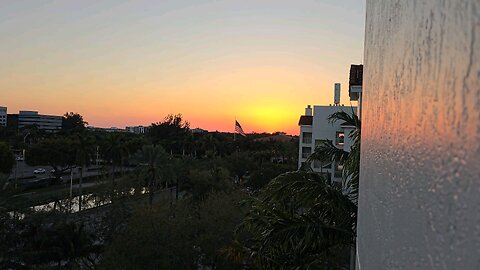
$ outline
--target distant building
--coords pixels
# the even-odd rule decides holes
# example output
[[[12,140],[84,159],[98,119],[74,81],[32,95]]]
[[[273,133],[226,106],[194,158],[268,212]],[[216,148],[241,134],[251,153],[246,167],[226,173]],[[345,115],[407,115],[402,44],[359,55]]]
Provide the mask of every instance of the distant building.
[[[0,126],[2,126],[6,127],[7,125],[7,107],[0,107]]]
[[[144,126],[140,125],[141,126],[127,126],[126,129],[127,132],[138,134],[144,134],[149,131],[148,130],[149,127]]]
[[[86,128],[93,131],[97,131],[112,132],[127,132],[127,130],[125,129],[114,127],[107,128],[99,127],[89,126]]]
[[[285,135],[287,134],[282,132],[278,132],[271,135],[254,139],[252,140],[256,142],[262,142],[275,141],[286,142],[291,141],[295,138],[293,136],[287,135]]]
[[[57,131],[62,129],[62,116],[44,115],[38,114],[38,111],[20,111],[18,115],[18,128],[20,129],[31,126],[35,126],[39,129],[51,132]]]
[[[209,131],[199,128],[196,128],[189,130],[193,133],[206,133]]]
[[[336,112],[343,111],[350,113],[352,112],[356,113],[356,107],[353,107],[340,105],[340,85],[335,83],[335,101],[334,105],[326,106],[315,106],[312,108],[309,104],[305,110],[305,114],[300,117],[299,122],[300,130],[298,168],[305,166],[307,158],[314,152],[316,147],[323,141],[328,140],[332,142],[334,146],[345,151],[349,152],[353,142],[349,139],[349,134],[353,131],[355,127],[347,126],[340,122],[333,123],[329,123],[328,116]],[[342,173],[343,165],[337,162],[323,162],[315,161],[310,165],[313,171],[328,174],[332,183],[340,183],[342,178]]]

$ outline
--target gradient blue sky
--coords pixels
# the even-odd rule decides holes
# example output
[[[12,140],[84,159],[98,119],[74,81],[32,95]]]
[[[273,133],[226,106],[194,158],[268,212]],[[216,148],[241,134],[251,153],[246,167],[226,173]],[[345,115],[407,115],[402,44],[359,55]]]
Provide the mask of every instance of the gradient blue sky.
[[[193,125],[211,130],[232,130],[235,116],[241,122],[247,132],[257,132],[282,130],[291,133],[297,133],[297,121],[306,104],[328,104],[332,102],[333,83],[342,82],[342,101],[348,105],[347,87],[349,64],[362,62],[365,7],[364,0],[282,1],[215,1],[79,0],[75,1],[59,0],[0,0],[0,105],[7,106],[10,114],[22,109],[38,110],[43,113],[62,114],[67,111],[79,112],[94,126],[120,126],[151,123],[160,120],[168,113],[182,113]]]

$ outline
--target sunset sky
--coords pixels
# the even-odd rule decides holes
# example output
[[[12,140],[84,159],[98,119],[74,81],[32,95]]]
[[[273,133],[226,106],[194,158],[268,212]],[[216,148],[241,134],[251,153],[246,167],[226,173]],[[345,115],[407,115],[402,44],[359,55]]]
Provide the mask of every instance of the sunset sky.
[[[8,113],[16,113],[20,110],[36,110],[45,114],[62,114],[70,110],[82,114],[90,125],[104,127],[135,125],[146,125],[161,120],[168,114],[182,113],[192,126],[210,130],[233,131],[235,116],[246,132],[266,132],[283,131],[293,134],[298,134],[297,122],[307,104],[327,105],[333,102],[333,83],[342,82],[342,103],[348,104],[348,73],[350,64],[362,63],[365,7],[364,0],[320,0],[316,1],[246,0],[239,1],[123,0],[0,0],[0,106],[8,106]]]

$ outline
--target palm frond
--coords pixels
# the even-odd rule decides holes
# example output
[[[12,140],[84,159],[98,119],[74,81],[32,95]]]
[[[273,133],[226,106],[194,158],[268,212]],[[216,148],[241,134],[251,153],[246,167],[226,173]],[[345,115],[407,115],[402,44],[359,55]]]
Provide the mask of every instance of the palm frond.
[[[327,118],[330,123],[334,123],[338,121],[344,121],[344,124],[346,124],[350,126],[353,126],[359,129],[361,128],[360,121],[358,117],[354,112],[352,108],[352,114],[350,114],[344,111],[341,111],[335,112],[328,116],[328,118]]]
[[[342,111],[336,112],[330,115],[329,114],[328,120],[330,123],[334,123],[338,121],[343,121],[342,125],[343,124],[355,127],[355,128],[349,135],[350,138],[355,142],[360,141],[361,122],[357,115],[355,113],[352,107],[352,111],[351,114],[347,113],[348,112]]]
[[[325,256],[324,251],[348,246],[354,241],[355,233],[356,206],[338,190],[328,184],[327,180],[322,176],[315,173],[298,171],[283,174],[277,177],[270,182],[259,197],[251,199],[251,210],[237,231],[246,231],[254,236],[249,240],[250,255],[263,269],[291,269],[297,267],[304,269],[314,268],[324,264],[331,267],[334,263],[330,260],[332,256]]]
[[[340,161],[341,162],[346,160],[349,156],[349,152],[344,151],[344,150],[337,147],[329,140],[322,140],[319,145],[318,144],[314,151],[307,159],[307,162],[310,163],[316,160],[324,162],[336,161]]]

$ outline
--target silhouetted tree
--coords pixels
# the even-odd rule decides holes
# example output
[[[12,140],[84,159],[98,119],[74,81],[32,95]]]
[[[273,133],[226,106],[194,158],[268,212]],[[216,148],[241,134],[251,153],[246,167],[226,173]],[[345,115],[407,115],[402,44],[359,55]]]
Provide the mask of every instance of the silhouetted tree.
[[[149,202],[151,206],[153,203],[153,198],[155,192],[162,183],[166,183],[173,182],[173,171],[169,166],[169,156],[161,146],[145,145],[135,154],[134,159],[139,169],[139,173],[146,183],[149,193]]]
[[[83,116],[77,113],[72,112],[68,112],[63,115],[62,122],[62,129],[66,131],[73,130],[81,130],[85,128],[88,124],[88,122],[84,121]]]
[[[75,162],[75,153],[73,150],[73,142],[71,139],[63,137],[54,137],[39,141],[39,142],[30,146],[26,150],[26,154],[25,158],[26,163],[32,166],[41,165],[50,165],[54,170],[57,177],[64,171],[70,169]]]
[[[240,202],[245,199],[245,195],[239,192],[216,192],[207,196],[204,201],[193,203],[189,201],[181,201],[172,207],[158,204],[149,209],[137,209],[128,223],[125,230],[116,236],[111,244],[107,246],[103,262],[104,269],[176,269],[200,269],[203,265],[204,269],[243,269],[240,263],[235,263],[226,259],[220,252],[233,241],[235,228],[244,215],[245,211]]]
[[[75,154],[75,163],[79,168],[80,173],[79,182],[79,209],[81,212],[82,206],[82,199],[83,191],[82,187],[83,183],[83,174],[85,167],[89,166],[92,157],[93,157],[95,149],[94,148],[94,143],[92,138],[87,132],[82,134],[77,134],[73,143],[74,150]]]
[[[118,133],[109,133],[106,137],[103,143],[103,154],[105,159],[111,163],[111,172],[112,196],[114,195],[115,185],[115,179],[116,167],[120,166],[128,155],[128,150],[126,145],[125,140],[124,134]]]
[[[0,142],[0,173],[8,174],[11,172],[13,167],[15,163],[15,159],[13,154],[10,148],[6,143]]]
[[[184,121],[181,114],[175,115],[169,115],[161,122],[154,123],[149,127],[148,135],[151,139],[154,144],[158,144],[162,145],[164,149],[168,152],[179,153],[183,153],[184,147],[189,134],[189,130],[190,124]]]

